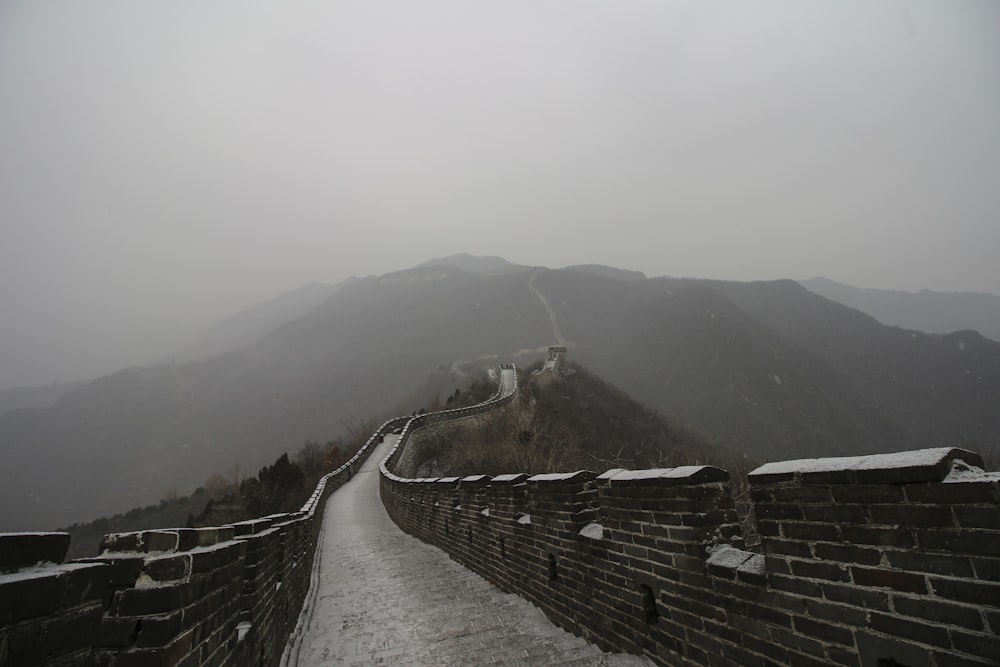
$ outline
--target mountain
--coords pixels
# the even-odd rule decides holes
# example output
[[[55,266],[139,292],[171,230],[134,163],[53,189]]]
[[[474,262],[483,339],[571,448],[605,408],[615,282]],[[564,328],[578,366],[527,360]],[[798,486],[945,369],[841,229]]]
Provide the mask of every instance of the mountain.
[[[665,278],[642,279],[603,270],[505,268],[499,273],[463,270],[444,260],[412,269],[356,280],[340,288],[302,316],[285,322],[241,349],[202,360],[121,371],[73,390],[47,409],[8,411],[0,419],[0,530],[52,528],[156,502],[173,491],[188,493],[214,472],[255,470],[309,439],[324,441],[340,434],[348,418],[396,415],[421,407],[431,397],[419,398],[432,375],[440,388],[451,386],[440,377],[511,359],[523,366],[539,360],[555,339],[554,322],[567,340],[571,358],[681,427],[696,429],[713,443],[761,460],[882,452],[964,442],[995,450],[1000,434],[1000,345],[969,331],[937,336],[882,325],[869,316],[818,296],[791,281],[744,283]],[[492,260],[474,266],[499,266]]]
[[[0,414],[16,409],[27,408],[45,408],[51,406],[61,397],[76,388],[84,385],[88,381],[74,381],[76,382],[53,383],[49,385],[38,387],[17,387],[0,390]]]
[[[982,293],[940,292],[925,290],[914,292],[856,288],[820,277],[798,281],[805,288],[819,295],[870,315],[883,324],[930,333],[947,333],[971,329],[995,341],[1000,341],[1000,296]]]
[[[531,267],[529,267],[512,263],[498,256],[476,256],[465,253],[461,253],[442,258],[433,258],[415,267],[420,268],[447,266],[452,266],[473,273],[478,273],[486,275],[496,275],[521,272]]]
[[[970,330],[941,334],[929,334],[882,325],[869,316],[840,304],[818,297],[791,280],[768,283],[713,283],[714,288],[733,300],[746,312],[769,325],[774,331],[796,344],[815,353],[849,379],[866,401],[907,429],[909,442],[923,446],[940,446],[965,443],[990,448],[1000,448],[1000,432],[997,427],[997,407],[1000,403],[1000,344]]]
[[[206,359],[213,356],[243,348],[283,324],[306,314],[344,286],[356,280],[352,277],[335,285],[313,282],[223,319],[173,356],[178,361],[190,361]]]
[[[570,355],[620,388],[669,417],[696,427],[723,444],[760,460],[883,451],[907,446],[910,434],[865,399],[848,379],[817,355],[786,340],[711,286],[697,281],[659,278],[635,284],[569,271],[545,271],[534,281],[553,307],[564,336],[571,341]]]
[[[156,502],[173,491],[187,493],[216,471],[226,471],[238,463],[242,470],[255,470],[308,439],[326,440],[342,432],[347,419],[372,415],[385,416],[421,406],[403,404],[433,371],[463,360],[511,358],[516,350],[543,346],[551,341],[546,309],[528,292],[526,275],[485,276],[447,267],[429,267],[358,280],[346,285],[306,315],[286,323],[244,349],[199,361],[124,370],[76,389],[48,409],[9,412],[0,419],[0,530],[36,529],[73,523]]]
[[[623,281],[634,282],[646,280],[646,276],[642,272],[629,270],[602,265],[590,264],[567,266],[563,270],[572,271],[577,271],[599,275]]]

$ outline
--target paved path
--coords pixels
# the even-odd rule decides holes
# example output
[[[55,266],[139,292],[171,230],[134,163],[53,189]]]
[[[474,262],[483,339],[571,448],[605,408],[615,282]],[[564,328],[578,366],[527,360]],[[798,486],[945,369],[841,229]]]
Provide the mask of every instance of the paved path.
[[[355,478],[330,496],[321,543],[319,582],[314,606],[304,612],[308,619],[297,654],[298,666],[339,665],[606,665],[635,666],[652,664],[635,656],[603,654],[598,648],[551,624],[537,608],[515,595],[503,593],[476,574],[451,560],[445,553],[402,532],[386,515],[379,497],[377,464],[391,448],[389,439],[378,447]]]

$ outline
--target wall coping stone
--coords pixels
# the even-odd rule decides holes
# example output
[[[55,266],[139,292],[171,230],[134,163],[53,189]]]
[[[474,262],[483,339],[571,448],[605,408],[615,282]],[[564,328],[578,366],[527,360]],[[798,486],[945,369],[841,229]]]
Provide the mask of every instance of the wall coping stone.
[[[270,528],[272,524],[272,520],[267,518],[261,518],[237,522],[228,525],[234,529],[234,533],[236,537],[246,536],[262,532]]]
[[[584,470],[579,470],[571,472],[535,474],[527,478],[526,482],[549,482],[574,481],[588,481],[595,478],[595,473]]]
[[[494,476],[491,481],[493,483],[518,483],[523,481],[529,477],[526,473],[508,473]]]
[[[604,472],[597,479],[612,486],[622,485],[626,486],[665,485],[684,485],[728,481],[730,477],[728,471],[712,466],[702,465],[700,466],[681,466],[673,468],[660,468],[637,470],[615,469]]]
[[[44,563],[62,563],[68,550],[70,539],[70,534],[63,532],[17,532],[19,533],[0,533],[0,573],[11,571]]]
[[[127,533],[115,533],[107,534],[103,537],[99,547],[99,556],[108,553],[129,553],[138,552],[143,553],[166,552],[176,551],[180,542],[180,536],[176,530],[147,530]]]
[[[952,461],[959,460],[976,467],[983,467],[982,457],[972,452],[956,448],[932,448],[905,452],[863,456],[805,459],[768,463],[750,472],[748,477],[751,484],[769,484],[799,480],[803,484],[896,484],[943,481],[952,471]]]

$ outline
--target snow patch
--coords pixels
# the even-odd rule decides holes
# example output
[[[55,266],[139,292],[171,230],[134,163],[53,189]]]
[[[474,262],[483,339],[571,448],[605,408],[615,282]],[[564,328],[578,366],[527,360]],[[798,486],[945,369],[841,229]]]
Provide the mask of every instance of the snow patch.
[[[740,572],[743,572],[749,574],[761,576],[766,576],[766,563],[765,556],[761,554],[754,554],[736,569]]]
[[[936,465],[952,452],[953,448],[930,448],[926,449],[896,453],[849,457],[839,457],[816,459],[805,459],[768,463],[750,472],[748,476],[794,473],[809,473],[866,470],[885,470],[901,468]]]
[[[601,474],[597,479],[606,480],[619,481],[653,479],[674,479],[690,477],[710,466],[681,466],[674,468],[660,468],[637,470],[613,469]]]
[[[981,482],[991,482],[1000,481],[1000,472],[987,472],[980,468],[958,459],[954,459],[952,463],[951,469],[948,474],[942,481],[946,483]]]
[[[517,480],[524,473],[511,473],[507,474],[501,474],[493,477],[491,481],[498,482],[507,482]]]
[[[578,533],[581,536],[596,540],[602,540],[604,535],[604,531],[603,527],[600,523],[592,522],[584,526]]]
[[[744,563],[754,554],[727,546],[720,546],[710,550],[711,552],[707,560],[707,564],[730,569],[736,569]]]
[[[541,481],[563,481],[571,479],[583,471],[573,471],[575,472],[559,473],[553,473],[537,474],[528,478],[528,481],[540,482]]]

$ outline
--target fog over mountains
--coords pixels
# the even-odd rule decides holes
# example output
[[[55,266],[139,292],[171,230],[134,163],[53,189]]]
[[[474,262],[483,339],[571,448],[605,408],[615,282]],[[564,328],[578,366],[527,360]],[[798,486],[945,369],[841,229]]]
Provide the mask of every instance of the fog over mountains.
[[[928,290],[913,292],[852,287],[821,277],[798,281],[806,288],[820,295],[866,313],[884,324],[931,333],[948,333],[959,330],[972,329],[991,339],[1000,341],[1000,295],[966,292],[940,292]]]
[[[48,529],[157,501],[172,490],[188,493],[214,472],[230,471],[237,462],[246,475],[308,439],[328,440],[342,431],[346,419],[371,415],[383,417],[416,409],[443,387],[462,383],[462,370],[513,359],[524,365],[536,361],[555,340],[553,322],[539,295],[544,297],[575,360],[674,421],[697,429],[714,442],[760,460],[877,452],[957,443],[997,451],[1000,435],[1000,344],[973,331],[933,334],[883,325],[868,315],[815,294],[792,280],[741,283],[693,279],[647,278],[638,272],[590,265],[555,270],[511,264],[500,258],[460,255],[430,261],[411,269],[329,285],[311,284],[227,320],[161,365],[123,370],[69,390],[50,406],[9,410],[0,415],[0,530]]]

